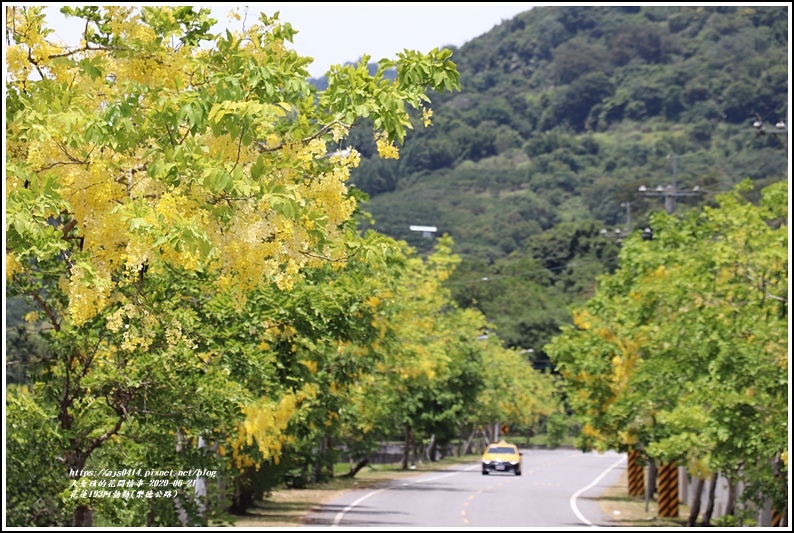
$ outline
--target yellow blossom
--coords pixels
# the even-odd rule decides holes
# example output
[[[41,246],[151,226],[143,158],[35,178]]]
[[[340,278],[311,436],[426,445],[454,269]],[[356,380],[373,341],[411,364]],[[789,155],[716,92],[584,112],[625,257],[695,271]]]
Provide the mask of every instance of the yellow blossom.
[[[422,108],[422,117],[423,125],[426,127],[432,125],[432,120],[431,118],[433,114],[432,109]]]
[[[399,150],[393,143],[387,140],[386,132],[379,132],[374,135],[379,156],[385,159],[399,159]]]
[[[11,252],[6,252],[6,279],[9,280],[13,277],[14,273],[22,270],[20,263],[16,259],[15,255]]]

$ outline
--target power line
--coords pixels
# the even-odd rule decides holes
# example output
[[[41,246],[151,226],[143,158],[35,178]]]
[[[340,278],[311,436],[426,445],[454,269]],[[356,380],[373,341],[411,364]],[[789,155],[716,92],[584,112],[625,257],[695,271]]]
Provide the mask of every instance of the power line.
[[[655,190],[650,190],[643,185],[638,189],[643,196],[663,196],[665,199],[665,209],[668,213],[672,213],[675,209],[676,205],[676,198],[684,196],[694,196],[708,192],[721,192],[719,191],[709,191],[696,186],[688,190],[682,190],[678,188],[677,181],[677,159],[683,156],[674,153],[667,156],[668,159],[672,159],[673,166],[672,173],[672,185],[665,187],[657,186]],[[775,129],[758,133],[747,142],[741,149],[737,151],[721,164],[709,172],[702,174],[695,179],[698,181],[707,178],[716,177],[717,174],[723,173],[731,179],[735,178],[726,172],[725,168],[740,156],[746,153],[746,149],[755,141],[756,137],[765,133],[775,134],[779,133],[786,134],[787,130],[784,123],[778,122]],[[760,118],[753,124],[756,129],[764,126]],[[696,154],[685,154],[684,156],[691,155]]]
[[[460,281],[447,282],[443,285],[452,285],[474,283],[487,282],[517,277],[520,277],[532,274],[566,269],[595,263],[604,264],[600,261],[596,260],[585,261],[574,263],[569,263],[560,267],[542,268],[537,269],[514,274],[510,274],[495,276],[486,276],[476,279]]]

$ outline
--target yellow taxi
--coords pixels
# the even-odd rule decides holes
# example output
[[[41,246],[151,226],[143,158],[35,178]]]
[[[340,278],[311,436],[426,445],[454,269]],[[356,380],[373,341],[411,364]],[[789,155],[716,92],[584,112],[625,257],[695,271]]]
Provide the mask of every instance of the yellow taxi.
[[[482,457],[482,474],[487,475],[491,472],[513,472],[516,476],[521,475],[522,455],[517,448],[518,447],[503,440],[499,442],[490,444],[486,449]]]

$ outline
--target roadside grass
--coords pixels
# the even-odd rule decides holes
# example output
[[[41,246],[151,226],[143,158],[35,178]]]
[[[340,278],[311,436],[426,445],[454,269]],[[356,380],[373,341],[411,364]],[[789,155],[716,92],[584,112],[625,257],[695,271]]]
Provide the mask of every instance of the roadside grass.
[[[335,477],[327,483],[312,484],[302,489],[279,489],[272,492],[262,501],[256,503],[248,510],[246,515],[233,517],[233,527],[297,527],[303,524],[304,517],[316,507],[334,499],[349,490],[374,488],[388,481],[412,477],[422,473],[442,470],[450,465],[478,461],[481,455],[466,455],[449,457],[433,463],[417,463],[414,469],[402,470],[400,463],[370,465],[365,467],[353,478],[342,477],[349,469],[347,462],[334,465]]]
[[[618,527],[685,527],[689,516],[689,506],[683,503],[679,503],[679,516],[674,518],[658,517],[658,505],[656,500],[652,499],[648,502],[647,511],[644,497],[628,496],[628,472],[624,471],[619,481],[612,487],[606,490],[599,500],[600,506],[603,512],[619,522]]]

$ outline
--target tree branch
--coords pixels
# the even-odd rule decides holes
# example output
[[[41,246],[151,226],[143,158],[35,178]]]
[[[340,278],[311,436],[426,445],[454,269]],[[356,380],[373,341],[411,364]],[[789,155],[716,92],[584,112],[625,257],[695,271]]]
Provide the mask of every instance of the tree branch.
[[[235,170],[239,163],[241,154],[242,143],[246,128],[244,125],[241,129],[239,141],[238,142],[238,146],[236,159],[235,163],[230,172],[230,174]]]
[[[60,326],[56,316],[54,312],[50,306],[41,298],[37,292],[30,293],[31,296],[47,315],[49,319],[56,331],[60,331]]]
[[[81,165],[88,164],[85,162],[74,160],[69,161],[58,161],[44,166],[40,168],[35,170],[36,173],[42,172],[53,168],[60,165],[72,165],[76,164]]]
[[[307,252],[302,251],[298,252],[305,256],[311,258],[324,260],[330,262],[345,262],[356,255],[357,255],[360,249],[355,251],[351,254],[346,256],[343,258],[335,259],[328,257]]]
[[[343,123],[341,120],[337,119],[322,128],[316,133],[310,136],[297,141],[297,144],[305,144],[313,140],[318,138],[328,132],[334,125],[339,124],[349,128],[349,126]],[[292,142],[283,142],[274,147],[268,147],[260,142],[255,143],[262,153],[268,153],[277,151],[283,149],[288,144],[292,144]]]
[[[92,442],[85,451],[84,453],[87,458],[91,453],[104,442],[114,435],[117,434],[126,418],[126,406],[123,406],[124,414],[120,415],[113,428],[109,430],[92,441]]]
[[[71,50],[62,53],[54,54],[47,56],[48,59],[53,59],[63,57],[67,57],[81,52],[92,51],[131,51],[131,49],[125,47],[109,46],[103,46],[90,47],[87,45],[83,47]]]
[[[782,302],[787,302],[787,297],[783,296],[779,296],[771,293],[765,288],[766,284],[764,279],[759,279],[754,276],[750,273],[746,273],[742,275],[756,285],[759,290],[767,297],[774,300]]]
[[[53,140],[60,149],[69,159],[71,161],[76,164],[81,164],[88,165],[89,163],[90,152],[83,161],[71,155],[66,149],[64,145],[57,140],[53,138]],[[91,151],[93,153],[93,147]]]

